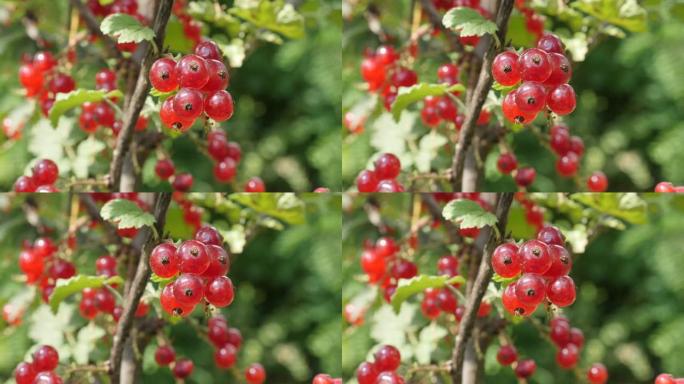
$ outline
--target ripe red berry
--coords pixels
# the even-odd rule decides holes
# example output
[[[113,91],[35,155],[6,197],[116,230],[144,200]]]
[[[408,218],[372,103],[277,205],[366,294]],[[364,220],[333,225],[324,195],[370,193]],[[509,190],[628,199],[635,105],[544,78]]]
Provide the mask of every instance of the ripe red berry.
[[[560,276],[549,283],[546,292],[548,299],[554,304],[560,307],[565,307],[574,303],[576,296],[576,291],[574,282],[570,276]]]
[[[564,55],[557,53],[549,53],[548,56],[552,67],[552,71],[550,76],[544,83],[545,86],[550,87],[554,87],[563,84],[568,83],[572,75],[572,69],[571,65],[569,61]]]
[[[37,186],[33,178],[28,176],[20,176],[16,181],[13,188],[14,192],[35,192]]]
[[[458,82],[459,73],[459,69],[457,65],[451,63],[447,63],[440,66],[437,71],[437,76],[441,83],[454,83]]]
[[[52,371],[44,371],[38,373],[34,379],[33,384],[62,384],[63,382],[61,377]]]
[[[362,362],[359,366],[356,371],[356,377],[359,384],[375,384],[377,377],[380,374],[374,364],[367,362]]]
[[[108,127],[112,127],[114,124],[116,119],[115,116],[115,111],[110,106],[105,103],[98,103],[95,107],[93,113],[96,122],[101,126]]]
[[[546,292],[545,283],[544,279],[537,275],[533,274],[525,274],[516,282],[515,293],[516,291],[516,296],[521,303],[528,306],[535,306],[539,304],[544,300]]]
[[[178,302],[175,297],[174,292],[174,284],[169,284],[164,287],[160,296],[160,303],[162,307],[168,314],[172,316],[176,316],[187,317],[191,313],[194,308],[194,305],[184,305]]]
[[[364,170],[356,177],[356,183],[358,191],[366,193],[373,192],[375,191],[378,185],[379,180],[378,180],[375,172],[370,170]]]
[[[199,56],[207,60],[218,60],[218,61],[222,60],[222,54],[220,49],[216,43],[210,40],[206,40],[197,44],[194,51],[195,55]]]
[[[46,159],[42,159],[36,163],[32,170],[33,174],[33,180],[39,185],[53,184],[57,179],[59,175],[59,170],[56,164],[52,160]]]
[[[189,191],[192,186],[193,182],[193,176],[188,173],[180,173],[175,176],[172,186],[174,190],[184,192]]]
[[[187,119],[181,118],[175,113],[173,104],[174,98],[172,97],[165,100],[162,104],[160,111],[160,118],[163,124],[168,127],[177,130],[181,131],[185,131],[191,127],[194,122],[194,119]]]
[[[14,373],[16,384],[33,384],[37,372],[33,365],[33,364],[22,362],[16,366]]]
[[[519,168],[515,176],[515,181],[518,186],[523,187],[528,187],[533,183],[536,176],[536,172],[534,168],[528,167],[522,167],[524,168]]]
[[[548,33],[544,33],[537,43],[537,48],[538,48],[549,53],[563,54],[564,50],[563,44],[559,37],[551,33],[546,32]]]
[[[227,344],[216,350],[214,356],[214,360],[216,364],[219,368],[227,369],[232,367],[235,363],[237,359],[237,351],[235,347],[229,344]]]
[[[544,87],[541,83],[530,81],[525,81],[516,91],[516,104],[522,113],[531,114],[536,114],[544,108],[546,101],[546,91]]]
[[[567,345],[570,341],[570,327],[569,322],[565,321],[559,321],[555,323],[552,322],[550,329],[550,337],[556,346],[561,347]]]
[[[458,303],[457,299],[453,295],[449,290],[445,289],[441,289],[437,294],[437,304],[441,310],[447,313],[452,313],[456,310]]]
[[[209,281],[205,289],[205,299],[211,304],[219,308],[229,306],[232,302],[234,298],[234,290],[232,282],[227,276],[219,276]]]
[[[250,384],[260,384],[264,382],[266,378],[266,373],[262,365],[258,363],[253,363],[246,369],[245,374],[246,381]]]
[[[393,73],[391,81],[394,86],[398,88],[401,87],[410,87],[418,83],[418,78],[417,74],[413,71],[407,68],[399,67]]]
[[[150,267],[155,274],[163,278],[168,278],[174,276],[179,272],[180,264],[180,260],[176,248],[173,244],[164,242],[158,245],[154,248],[150,255]]]
[[[230,76],[229,78],[229,73],[223,62],[218,60],[208,59],[207,61],[207,65],[209,72],[209,80],[202,90],[204,92],[210,93],[225,89],[229,84]]]
[[[41,72],[45,72],[50,70],[57,65],[57,61],[54,57],[51,52],[46,51],[42,51],[35,54],[33,58],[33,65],[35,69]]]
[[[587,180],[587,184],[588,188],[591,192],[603,192],[607,190],[608,185],[608,181],[606,176],[603,172],[599,171],[595,171]]]
[[[231,182],[235,176],[237,171],[236,168],[236,164],[234,160],[230,158],[226,158],[215,164],[213,171],[214,176],[219,182],[226,183]]]
[[[178,80],[175,69],[176,67],[176,63],[173,59],[167,58],[159,58],[152,66],[149,74],[151,85],[160,92],[170,92],[178,88]]]
[[[155,352],[155,360],[159,366],[167,366],[175,360],[176,356],[174,349],[169,345],[165,345],[163,346],[159,346]]]
[[[439,259],[437,264],[438,272],[441,275],[455,276],[458,275],[459,260],[455,256],[447,255],[449,256],[444,256]]]
[[[491,261],[494,271],[499,275],[506,278],[510,278],[519,274],[522,270],[522,262],[518,253],[518,247],[512,243],[505,243],[498,246],[493,252]]]
[[[210,263],[210,260],[205,247],[204,243],[194,240],[187,240],[180,244],[177,251],[178,258],[180,262],[180,266],[179,268],[181,273],[198,274],[202,274],[208,267]]]
[[[517,89],[508,93],[504,98],[502,105],[502,110],[505,118],[512,123],[517,124],[527,124],[533,121],[536,117],[538,113],[531,113],[525,112],[520,109],[517,104]]]
[[[503,174],[509,174],[517,168],[517,160],[514,154],[510,152],[501,153],[497,161],[497,169]]]
[[[536,48],[532,48],[524,51],[520,56],[518,65],[520,69],[522,81],[534,81],[542,83],[547,80],[551,74],[552,68],[548,58],[548,54],[544,51]]]
[[[664,374],[659,374],[656,378],[654,382],[654,384],[676,384],[676,382],[672,375],[663,373]]]
[[[572,259],[569,253],[565,247],[553,244],[548,246],[549,253],[553,261],[551,266],[543,276],[543,277],[548,278],[556,278],[565,275],[567,275],[572,267]]]
[[[184,56],[176,65],[175,72],[180,88],[187,88],[200,89],[205,86],[209,79],[209,72],[205,58],[192,54]]]
[[[539,240],[528,240],[520,246],[519,252],[522,264],[522,271],[525,273],[544,274],[551,266],[553,261],[549,254],[547,245]]]
[[[163,180],[168,180],[175,172],[175,167],[171,159],[167,158],[162,158],[164,159],[159,159],[155,165],[155,172],[158,177]]]
[[[187,359],[180,359],[176,361],[172,371],[175,378],[182,379],[186,378],[190,376],[194,368],[194,364],[191,360]]]
[[[265,184],[261,178],[255,176],[255,177],[250,178],[245,185],[245,189],[244,187],[245,192],[265,192],[266,190]]]
[[[512,315],[522,316],[526,317],[531,315],[536,309],[536,305],[530,305],[524,304],[518,300],[516,292],[516,284],[513,283],[508,285],[505,289],[502,295],[502,303],[505,309]]]
[[[547,105],[550,110],[560,116],[568,114],[575,110],[576,102],[576,98],[574,90],[569,84],[561,84],[550,91],[547,97]]]
[[[202,94],[198,90],[189,88],[181,88],[177,94],[173,98],[173,110],[179,119],[188,120],[193,120],[200,116],[204,110],[204,102]]]
[[[373,57],[365,57],[361,64],[361,70],[362,76],[369,86],[369,91],[373,92],[379,88],[384,82],[386,77],[385,67],[380,61]]]
[[[502,85],[507,86],[511,86],[517,84],[521,78],[520,70],[518,64],[519,56],[513,51],[507,50],[497,55],[492,64],[492,74],[495,80]]]
[[[201,301],[204,295],[204,290],[202,282],[197,276],[190,274],[182,274],[173,284],[173,293],[176,300],[180,305],[187,307],[192,307]]]
[[[66,74],[61,73],[57,73],[53,75],[53,76],[49,84],[49,90],[54,93],[67,93],[73,91],[75,88],[75,83],[72,77]]]
[[[562,156],[557,160],[556,165],[556,169],[559,174],[564,177],[570,177],[576,174],[579,164],[579,157],[573,152],[569,152]]]
[[[374,353],[374,357],[375,361],[374,363],[376,368],[380,371],[395,371],[399,366],[401,362],[401,355],[398,349],[391,345],[384,345]]]
[[[398,56],[395,50],[392,46],[382,45],[377,48],[375,52],[375,59],[382,65],[387,66],[394,63],[397,60]]]
[[[523,379],[531,377],[534,373],[536,369],[536,363],[531,359],[527,359],[525,360],[519,361],[515,369],[515,373],[517,377]]]
[[[561,368],[566,369],[572,369],[577,363],[579,359],[579,349],[573,344],[569,344],[559,349],[556,355],[556,361]]]
[[[233,115],[234,109],[234,105],[232,97],[230,93],[224,90],[220,90],[212,94],[208,95],[204,103],[204,110],[208,117],[218,122],[229,120]]]
[[[47,345],[42,345],[32,354],[33,360],[33,366],[36,372],[47,371],[51,371],[57,368],[59,361],[59,355],[56,349],[51,346]]]
[[[587,372],[587,377],[588,381],[592,384],[605,384],[608,379],[608,372],[606,367],[601,363],[594,363]]]
[[[550,225],[544,225],[538,232],[536,238],[540,241],[548,245],[552,245],[553,244],[563,246],[565,242],[565,240],[561,232],[557,227]]]
[[[497,360],[500,364],[505,366],[510,365],[517,360],[518,355],[516,349],[511,345],[502,345],[497,353]]]
[[[457,111],[458,113],[457,107],[449,98],[445,97],[440,97],[437,103],[437,111],[440,118],[446,121],[453,121],[457,116]]]
[[[209,266],[201,276],[204,278],[211,278],[226,275],[230,267],[230,259],[228,254],[222,247],[217,245],[210,244],[206,246],[207,254],[209,255],[210,261]]]
[[[96,306],[98,310],[104,313],[113,313],[116,305],[116,299],[110,291],[105,288],[99,289],[95,295],[94,301]]]
[[[392,179],[396,178],[399,174],[401,170],[401,165],[400,161],[397,156],[391,153],[384,153],[377,159],[376,159],[374,164],[375,168],[375,173],[378,179],[383,180],[388,179]]]

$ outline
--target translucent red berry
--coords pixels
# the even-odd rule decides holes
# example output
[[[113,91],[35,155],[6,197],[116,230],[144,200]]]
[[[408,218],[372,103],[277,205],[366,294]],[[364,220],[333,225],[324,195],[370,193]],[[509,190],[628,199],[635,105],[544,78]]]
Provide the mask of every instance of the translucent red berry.
[[[202,282],[197,276],[189,274],[182,274],[173,284],[173,293],[175,298],[180,305],[187,307],[192,307],[201,301],[204,295],[204,290]]]
[[[182,88],[186,87],[189,88],[200,89],[205,86],[209,79],[209,72],[207,66],[206,60],[199,56],[193,54],[184,56],[176,65],[175,72],[180,87]]]
[[[525,274],[515,283],[516,285],[515,290],[516,296],[521,303],[528,306],[536,306],[544,300],[546,292],[545,283],[544,279],[537,275],[533,274]]]
[[[528,187],[533,183],[536,176],[536,172],[534,168],[528,167],[522,167],[524,168],[519,168],[515,176],[515,181],[518,186],[523,187]]]
[[[373,192],[376,190],[379,180],[378,180],[375,172],[370,170],[362,170],[359,174],[356,179],[356,183],[358,191],[366,193]]]
[[[592,384],[605,384],[608,379],[608,371],[606,367],[601,363],[594,363],[587,372],[587,377],[588,381]]]
[[[579,359],[579,349],[573,344],[568,344],[557,351],[556,357],[556,361],[559,366],[564,369],[570,369],[574,368],[577,363]]]
[[[522,272],[527,273],[544,274],[551,266],[552,260],[549,254],[548,249],[546,244],[538,240],[529,240],[522,244],[519,249],[522,265]]]
[[[174,276],[179,272],[180,264],[180,259],[177,253],[176,247],[173,244],[164,242],[158,245],[154,248],[150,255],[150,267],[155,274],[163,278],[168,278]]]
[[[518,64],[519,57],[515,52],[507,50],[497,55],[492,64],[492,74],[495,80],[502,85],[507,86],[511,86],[517,84],[521,78],[520,70]]]
[[[194,368],[194,364],[191,360],[187,359],[180,359],[176,361],[176,362],[172,370],[174,377],[181,379],[188,378],[186,377],[190,376]]]
[[[205,86],[201,89],[204,92],[210,93],[225,89],[229,84],[230,78],[229,73],[226,67],[222,61],[210,59],[206,61],[209,72],[209,79]]]
[[[244,191],[247,192],[265,192],[266,190],[265,184],[261,178],[255,176],[255,177],[250,178],[245,185]]]
[[[47,371],[51,371],[57,368],[59,361],[59,355],[56,349],[51,346],[47,345],[42,345],[32,354],[33,360],[33,366],[36,372]]]
[[[159,366],[166,366],[170,364],[175,361],[176,355],[174,349],[168,345],[159,346],[155,352],[155,360]]]
[[[220,90],[212,94],[208,95],[204,103],[204,110],[208,117],[218,122],[229,120],[233,116],[234,108],[233,99],[230,93],[224,90]]]
[[[574,282],[570,276],[561,276],[550,282],[546,290],[547,297],[552,303],[560,307],[565,307],[574,303],[576,296],[576,290]]]
[[[175,172],[175,168],[173,163],[171,159],[167,158],[162,158],[164,159],[159,159],[155,165],[155,172],[158,177],[163,180],[168,180]]]
[[[491,261],[494,271],[499,275],[506,278],[514,277],[522,271],[522,262],[518,254],[518,247],[512,243],[505,243],[498,246],[493,252]]]
[[[193,120],[200,116],[204,110],[204,100],[202,95],[198,90],[189,88],[182,88],[173,98],[173,110],[179,119],[188,120]]]
[[[548,54],[544,51],[536,48],[532,48],[524,51],[520,56],[518,65],[520,69],[522,81],[534,81],[542,83],[547,80],[551,74],[552,68],[548,58]]]
[[[179,268],[181,273],[202,274],[208,267],[210,263],[210,260],[204,244],[196,240],[187,240],[180,244],[177,251],[178,257],[180,264]]]
[[[546,32],[548,33],[544,33],[537,43],[537,48],[538,48],[549,53],[563,54],[564,50],[563,44],[559,37],[551,33]]]
[[[587,180],[587,186],[590,192],[603,192],[607,190],[608,184],[608,180],[606,176],[603,172],[599,171],[595,171]]]
[[[572,267],[572,259],[569,252],[567,251],[565,247],[553,244],[548,246],[549,253],[552,259],[552,264],[550,268],[542,275],[546,278],[556,278],[565,275],[569,273]]]
[[[530,316],[536,309],[536,305],[532,305],[524,304],[518,300],[516,292],[516,284],[514,283],[508,285],[504,290],[502,297],[502,303],[507,312],[508,312],[512,315],[523,316]]]
[[[550,110],[560,116],[569,114],[574,111],[576,104],[576,98],[574,90],[569,84],[561,84],[550,91],[547,97],[547,105]]]
[[[246,381],[250,384],[262,384],[266,378],[266,374],[265,370],[261,364],[257,363],[253,363],[246,369],[245,374]]]
[[[531,114],[536,114],[544,108],[546,101],[546,91],[543,85],[540,82],[526,81],[516,90],[516,104],[522,113]]]
[[[214,176],[219,182],[226,183],[231,182],[235,176],[237,171],[236,164],[234,160],[230,158],[226,158],[216,163],[213,170]]]
[[[216,350],[214,356],[214,360],[216,364],[219,368],[227,369],[232,367],[235,363],[237,359],[237,351],[235,347],[229,344],[224,345]]]
[[[195,55],[199,56],[207,60],[218,60],[218,61],[222,60],[222,56],[221,51],[217,44],[210,40],[206,40],[197,44],[194,51]]]
[[[374,164],[375,168],[375,173],[379,180],[396,178],[399,174],[401,170],[401,164],[399,159],[394,154],[390,153],[384,153],[377,159]]]
[[[153,87],[161,92],[171,92],[178,88],[178,80],[175,69],[176,67],[176,62],[169,58],[160,58],[152,65],[149,76],[151,84]]]
[[[380,371],[392,371],[396,370],[399,366],[401,362],[401,355],[398,349],[391,345],[384,345],[374,353],[375,362],[374,363],[376,368]]]
[[[208,282],[205,291],[205,297],[208,302],[213,305],[220,308],[225,307],[231,304],[234,298],[234,290],[232,282],[227,276],[220,276],[214,278]]]
[[[509,152],[501,153],[497,161],[497,169],[503,174],[509,174],[517,168],[517,160],[514,154]]]
[[[500,347],[497,353],[497,360],[500,364],[505,366],[510,365],[517,360],[518,355],[516,349],[511,345],[504,345]]]
[[[530,359],[519,361],[515,369],[515,373],[517,377],[523,379],[528,378],[532,376],[536,370],[536,363]]]

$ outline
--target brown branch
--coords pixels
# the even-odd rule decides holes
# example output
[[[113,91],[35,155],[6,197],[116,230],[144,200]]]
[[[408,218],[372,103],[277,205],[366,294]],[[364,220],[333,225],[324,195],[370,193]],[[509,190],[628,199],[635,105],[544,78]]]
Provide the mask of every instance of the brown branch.
[[[466,155],[466,151],[470,145],[474,135],[476,122],[480,114],[483,105],[493,81],[490,71],[491,64],[497,51],[497,46],[492,36],[486,36],[485,38],[489,39],[489,47],[483,59],[478,81],[469,100],[466,110],[464,123],[459,136],[459,140],[456,145],[452,165],[452,185],[454,190],[458,191],[462,190],[462,185],[461,181]],[[502,0],[498,11],[496,24],[498,29],[497,35],[500,42],[504,43],[507,30],[509,17],[512,11],[514,0]]]
[[[144,231],[144,246],[137,266],[137,270],[129,291],[124,300],[123,313],[117,326],[113,341],[110,360],[110,375],[112,384],[119,384],[121,378],[120,372],[124,347],[131,331],[133,324],[134,315],[151,274],[149,263],[149,254],[154,246],[160,241],[154,237],[151,228],[146,227],[140,232]],[[157,193],[154,206],[155,228],[157,233],[161,235],[164,228],[167,210],[171,200],[171,193]]]
[[[454,368],[451,373],[452,379],[454,384],[458,384],[462,382],[461,376],[463,365],[466,346],[471,336],[479,307],[488,285],[493,275],[493,271],[490,262],[492,253],[497,244],[500,240],[496,232],[489,227],[482,231],[487,233],[488,240],[484,248],[483,256],[480,262],[479,269],[472,290],[469,294],[465,306],[465,312],[460,324],[458,333],[456,337],[452,358]],[[509,210],[513,200],[514,193],[509,192],[499,194],[496,206],[497,227],[499,235],[505,233]]]
[[[147,52],[143,60],[134,91],[124,112],[123,122],[123,126],[119,135],[110,168],[109,179],[111,190],[120,190],[120,182],[124,161],[130,149],[133,138],[134,129],[149,92],[150,84],[148,78],[148,72],[153,63],[158,57],[163,46],[166,29],[167,24],[172,10],[173,0],[157,0],[158,4],[155,19],[153,25],[155,36],[154,42],[156,49],[145,42]]]
[[[71,4],[76,8],[77,8],[81,16],[90,32],[98,37],[104,44],[107,51],[108,55],[119,60],[123,59],[122,55],[113,39],[106,35],[104,35],[100,29],[100,23],[87,6],[80,0],[70,0]]]

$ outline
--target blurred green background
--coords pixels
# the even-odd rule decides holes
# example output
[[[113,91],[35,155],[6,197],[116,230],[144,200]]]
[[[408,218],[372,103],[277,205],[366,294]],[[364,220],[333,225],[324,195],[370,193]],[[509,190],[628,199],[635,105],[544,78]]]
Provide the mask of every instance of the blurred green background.
[[[583,253],[574,255],[574,264],[570,274],[577,285],[577,301],[563,311],[573,325],[583,330],[586,340],[579,365],[581,377],[592,362],[604,362],[611,376],[607,383],[651,383],[657,374],[667,372],[679,377],[684,376],[681,357],[684,352],[684,282],[681,278],[681,269],[684,264],[684,238],[680,235],[684,222],[684,196],[645,194],[642,198],[647,202],[647,221],[643,224],[627,224],[625,230],[603,228],[595,234]],[[364,240],[375,241],[380,235],[377,227],[370,224],[363,206],[376,203],[388,235],[399,241],[405,241],[410,223],[411,199],[409,194],[394,195],[376,194],[370,199],[366,196],[347,200],[343,227],[343,305],[352,302],[372,302],[362,327],[350,327],[347,323],[343,332],[343,350],[342,363],[344,378],[351,379],[359,362],[371,358],[379,337],[394,337],[403,332],[409,334],[407,344],[428,351],[429,361],[434,364],[450,359],[453,340],[450,336],[429,339],[437,333],[420,313],[420,298],[413,298],[402,304],[402,315],[394,315],[387,304],[375,295],[375,289],[365,284],[359,262]],[[567,384],[580,382],[573,373],[558,368],[555,361],[556,349],[540,335],[536,328],[527,321],[509,328],[519,355],[536,360],[538,370],[528,382],[543,384]],[[414,259],[421,274],[437,274],[436,264],[439,257],[449,253],[442,227],[418,232],[419,245]],[[500,366],[496,360],[497,339],[485,354],[486,383],[517,383],[511,368]],[[571,225],[568,212],[548,209],[546,215],[547,221],[565,228],[578,229],[582,224]],[[525,231],[525,220],[520,206],[515,202],[509,220],[509,230],[520,233]],[[441,327],[454,322],[441,315],[436,324]],[[404,308],[408,304],[415,312],[413,319]],[[404,359],[402,367],[410,366],[416,361]],[[540,310],[535,316],[544,319]]]
[[[684,5],[675,1],[650,0],[637,3],[647,11],[648,27],[644,32],[626,32],[624,38],[601,36],[590,48],[584,60],[574,65],[571,83],[577,94],[577,109],[565,119],[572,135],[579,135],[584,141],[586,150],[580,173],[583,177],[581,185],[557,175],[555,169],[556,157],[541,145],[537,137],[527,130],[511,135],[511,143],[520,164],[533,166],[537,171],[537,177],[530,191],[561,191],[586,190],[585,178],[594,170],[602,170],[609,178],[609,191],[652,191],[657,182],[670,181],[676,184],[684,184],[684,171],[680,165],[684,160],[681,145],[684,141],[684,81],[684,67],[680,65],[684,57]],[[343,40],[343,113],[352,110],[368,110],[364,103],[374,105],[372,99],[363,89],[359,68],[365,48],[374,49],[381,44],[377,36],[369,31],[368,23],[361,12],[367,4],[372,4],[380,22],[390,37],[389,43],[399,49],[407,45],[410,28],[410,1],[361,1],[345,22]],[[408,146],[412,151],[421,151],[419,139],[429,131],[420,121],[420,104],[409,109],[416,120],[415,124],[376,123],[380,108],[370,108],[373,114],[366,125],[366,132],[356,137],[343,130],[343,184],[346,189],[353,185],[360,170],[366,168],[380,146],[389,146],[407,136],[412,138],[414,147]],[[422,82],[435,83],[437,66],[449,60],[449,52],[444,51],[443,39],[439,37],[428,42],[419,39],[418,57],[413,66]],[[494,149],[485,162],[486,180],[479,189],[483,191],[504,191],[517,189],[511,177],[500,175],[496,168],[498,149]],[[546,28],[566,39],[571,36],[581,41],[582,32],[573,36],[570,22],[550,15],[546,21]],[[515,11],[508,31],[516,47],[524,46],[524,22],[519,12]],[[453,149],[448,145],[435,148],[432,170],[444,170],[450,165]],[[554,1],[532,1],[539,13],[553,15],[557,10]],[[616,2],[579,2],[599,7],[604,5],[608,13]],[[570,46],[572,51],[583,45],[573,41]],[[439,133],[448,134],[443,126]]]
[[[235,116],[220,126],[228,133],[229,140],[241,144],[243,155],[234,186],[214,182],[213,162],[198,149],[196,143],[185,135],[173,140],[167,140],[164,147],[171,154],[178,172],[191,172],[194,177],[193,191],[243,190],[244,183],[252,176],[260,176],[264,181],[268,191],[310,191],[322,185],[336,191],[340,189],[341,135],[339,130],[341,86],[339,82],[341,25],[339,0],[306,0],[297,2],[297,9],[304,19],[304,35],[300,38],[290,39],[253,27],[246,27],[244,34],[228,26],[224,28],[205,23],[202,34],[225,44],[241,41],[247,55],[241,67],[231,69],[230,91],[236,103]],[[40,48],[28,37],[21,20],[26,13],[34,17],[41,34],[51,45],[50,50],[56,55],[63,53],[68,37],[68,1],[27,0],[0,3],[0,20],[5,31],[0,38],[0,89],[5,90],[0,97],[0,120],[21,106],[33,118],[26,125],[22,139],[15,143],[7,142],[5,134],[0,134],[0,190],[10,190],[14,182],[30,165],[35,156],[28,152],[31,142],[40,138],[31,138],[30,130],[39,121],[32,104],[22,96],[17,74],[22,53],[34,54]],[[94,89],[94,74],[106,65],[99,57],[101,45],[86,44],[77,46],[78,60],[72,74],[79,88]],[[50,152],[49,146],[58,146],[63,140],[72,146],[86,137],[78,127],[78,113],[74,122],[63,118],[64,125],[74,127],[65,137],[38,144],[41,153]],[[177,19],[172,17],[169,25],[166,44],[171,46],[173,52],[187,52],[190,46]],[[143,166],[143,191],[170,190],[169,184],[158,180],[153,173],[157,155],[153,154]],[[106,149],[89,167],[89,176],[101,176],[107,172],[112,150]],[[153,125],[159,126],[158,112],[149,110]],[[198,123],[193,129],[205,140]],[[235,1],[221,0],[222,5],[233,6]],[[204,0],[192,0],[200,5],[208,2]]]
[[[314,375],[322,372],[340,376],[340,299],[341,279],[338,272],[340,263],[340,199],[339,195],[307,193],[297,196],[304,204],[304,223],[286,226],[281,231],[259,227],[242,252],[234,257],[229,275],[236,287],[236,299],[231,306],[222,310],[230,325],[240,330],[244,340],[236,365],[240,379],[236,380],[231,372],[216,368],[213,359],[214,347],[197,334],[197,330],[186,321],[164,328],[178,355],[192,359],[196,368],[186,383],[242,383],[244,367],[254,362],[261,362],[267,371],[268,383],[309,383]],[[77,345],[84,347],[90,362],[101,363],[107,359],[111,343],[110,337],[99,337],[88,344],[86,337],[92,329],[84,327],[87,323],[76,313],[70,322],[67,317],[53,319],[43,304],[30,309],[21,327],[9,327],[0,319],[0,382],[14,383],[9,378],[16,364],[29,355],[29,348],[39,340],[49,340],[51,336],[73,347]],[[30,290],[19,280],[18,255],[23,239],[34,240],[37,236],[35,228],[27,224],[21,206],[26,197],[0,196],[0,282],[0,307],[14,297]],[[60,240],[65,232],[66,194],[34,195],[44,223],[53,228],[52,238]],[[98,229],[78,233],[78,246],[73,259],[81,274],[94,274],[95,259],[106,251]],[[154,361],[155,340],[143,353],[143,382],[171,383],[173,378],[168,368],[159,368]],[[172,203],[166,228],[173,234],[189,230],[177,205]],[[218,225],[232,221],[223,211],[205,207],[202,221]],[[61,304],[65,313],[78,309],[78,299],[72,297]],[[92,324],[104,328],[111,318],[100,314]],[[201,311],[195,311],[196,321],[204,322]],[[68,342],[62,340],[62,333],[66,331]],[[152,304],[157,305],[159,300],[151,299]]]

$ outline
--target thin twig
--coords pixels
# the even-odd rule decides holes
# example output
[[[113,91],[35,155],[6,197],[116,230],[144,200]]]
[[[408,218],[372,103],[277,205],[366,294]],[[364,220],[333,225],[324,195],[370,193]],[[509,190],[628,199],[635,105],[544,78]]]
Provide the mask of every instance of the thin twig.
[[[497,51],[497,44],[492,36],[487,36],[489,42],[489,46],[484,57],[480,71],[479,79],[470,96],[465,115],[464,123],[460,132],[459,139],[456,145],[452,165],[452,185],[455,191],[463,189],[461,181],[465,160],[466,151],[470,145],[475,131],[476,122],[481,112],[485,100],[493,82],[493,80],[490,70],[491,64]],[[512,11],[514,0],[502,0],[497,15],[498,40],[501,42],[505,41],[509,18]]]
[[[483,297],[493,274],[490,262],[492,253],[497,244],[501,240],[491,228],[486,228],[488,240],[484,248],[483,255],[479,267],[479,271],[476,278],[471,292],[465,305],[465,312],[460,324],[458,333],[456,337],[452,358],[454,368],[451,374],[454,384],[458,384],[462,382],[461,374],[463,366],[466,345],[472,333],[477,313]],[[499,233],[505,233],[509,210],[515,193],[509,192],[499,194],[496,206],[497,227]]]
[[[120,181],[125,158],[129,151],[133,137],[134,129],[149,92],[150,84],[148,78],[148,72],[154,61],[158,58],[160,53],[151,48],[150,44],[146,44],[146,48],[147,52],[143,60],[134,91],[127,106],[124,111],[123,121],[123,125],[118,137],[110,169],[109,178],[110,186],[112,190],[121,190]],[[158,5],[154,22],[153,27],[155,34],[154,44],[158,47],[162,47],[163,45],[167,24],[172,10],[173,0],[158,0]]]
[[[141,252],[141,256],[138,263],[136,273],[124,303],[122,315],[119,322],[113,339],[113,343],[110,361],[110,375],[112,384],[119,384],[120,380],[120,371],[125,342],[131,331],[133,324],[134,315],[144,292],[147,283],[151,274],[149,263],[149,254],[154,246],[161,240],[154,237],[151,228],[144,228],[145,244]],[[155,227],[157,233],[163,233],[167,211],[171,200],[171,193],[164,192],[156,195],[154,207]]]

